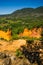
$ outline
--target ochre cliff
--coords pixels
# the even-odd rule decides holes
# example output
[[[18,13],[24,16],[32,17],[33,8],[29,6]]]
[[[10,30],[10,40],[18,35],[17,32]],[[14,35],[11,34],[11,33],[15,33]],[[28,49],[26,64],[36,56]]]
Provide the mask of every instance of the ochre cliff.
[[[9,29],[7,32],[0,30],[0,38],[2,38],[9,41],[11,37],[11,31]]]
[[[35,28],[31,30],[30,30],[26,28],[25,28],[22,34],[21,32],[19,35],[21,37],[27,36],[25,37],[34,37],[32,38],[36,37],[34,38],[40,38],[41,36],[42,28],[37,28],[39,29]]]

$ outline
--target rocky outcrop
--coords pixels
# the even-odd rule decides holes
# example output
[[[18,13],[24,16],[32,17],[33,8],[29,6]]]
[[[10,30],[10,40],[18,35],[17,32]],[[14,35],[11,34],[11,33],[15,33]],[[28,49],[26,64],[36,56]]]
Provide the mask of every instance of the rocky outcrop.
[[[6,32],[2,30],[0,30],[0,38],[3,39],[7,40],[8,42],[11,38],[11,32],[8,28],[8,31]]]
[[[34,29],[30,30],[26,28],[25,28],[22,34],[21,32],[19,35],[21,37],[28,37],[32,38],[30,37],[36,38],[40,38],[41,36],[42,28],[37,28],[39,29],[35,28],[32,28]]]
[[[23,39],[17,39],[19,40],[8,41],[10,42],[5,41],[1,41],[0,39],[0,65],[43,65],[43,46],[40,41],[36,40],[31,43],[30,42],[32,41],[27,41]],[[22,50],[23,55],[21,59],[21,57],[17,57],[16,54],[16,52],[15,52],[18,48],[21,52]]]

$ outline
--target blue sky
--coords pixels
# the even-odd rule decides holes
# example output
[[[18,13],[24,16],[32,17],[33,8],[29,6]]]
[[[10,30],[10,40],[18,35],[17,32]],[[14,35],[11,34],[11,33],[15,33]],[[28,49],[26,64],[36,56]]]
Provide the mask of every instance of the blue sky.
[[[16,10],[18,9],[30,7],[37,8],[35,7],[43,6],[43,0],[0,0],[0,15],[3,14],[7,14],[11,13]]]

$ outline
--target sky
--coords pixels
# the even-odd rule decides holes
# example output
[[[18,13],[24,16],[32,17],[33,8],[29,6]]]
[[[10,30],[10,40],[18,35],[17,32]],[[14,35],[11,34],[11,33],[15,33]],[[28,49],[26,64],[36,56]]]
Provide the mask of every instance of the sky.
[[[14,11],[19,10],[17,9],[28,8],[36,8],[40,6],[43,6],[43,0],[0,0],[0,15],[7,14],[9,14],[13,12]]]

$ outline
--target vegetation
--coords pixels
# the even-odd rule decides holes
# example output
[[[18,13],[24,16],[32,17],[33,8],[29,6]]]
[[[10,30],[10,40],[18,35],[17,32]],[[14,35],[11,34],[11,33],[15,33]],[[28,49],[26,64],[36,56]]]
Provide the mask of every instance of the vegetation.
[[[0,16],[0,30],[8,31],[6,30],[11,29],[12,33],[12,39],[18,38],[18,34],[22,32],[23,32],[24,28],[26,28],[30,29],[42,27],[43,29],[43,6],[41,7],[39,7],[35,9],[31,8],[24,8],[20,10],[18,10],[9,15],[4,15]]]
[[[43,7],[39,7],[37,8],[33,9],[35,8],[24,8],[20,10],[18,10],[9,15],[4,15],[0,16],[0,60],[2,60],[0,63],[1,65],[5,64],[3,65],[43,65],[43,58],[42,60],[43,56]],[[19,38],[19,34],[24,34],[24,28],[27,36],[28,34],[29,33],[30,34],[32,32],[30,31],[37,33],[38,31],[38,34],[40,33],[41,35],[41,38],[40,36],[40,35],[38,35],[40,38],[41,39],[35,38],[37,37],[32,37],[30,36],[33,34],[33,36],[34,36],[34,33],[33,33],[29,36],[31,37],[28,36],[28,37],[24,35],[25,36],[20,36]],[[40,27],[42,31],[41,30],[41,34],[40,31],[40,29],[39,31]],[[18,39],[20,40],[15,40],[13,39]],[[6,40],[7,38],[7,41],[2,41],[5,40]],[[23,42],[22,39],[25,39]],[[30,33],[28,32],[29,30],[30,32]],[[10,40],[8,39],[11,38]],[[14,40],[14,41],[10,41],[13,40]]]
[[[23,55],[22,51],[19,49],[17,49],[16,52],[16,56],[18,57],[22,57]]]

